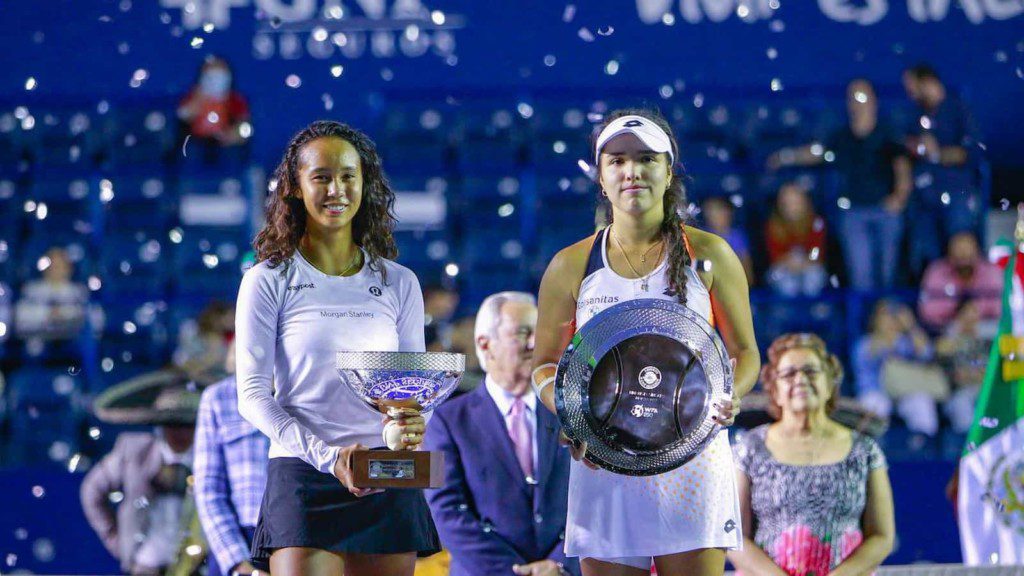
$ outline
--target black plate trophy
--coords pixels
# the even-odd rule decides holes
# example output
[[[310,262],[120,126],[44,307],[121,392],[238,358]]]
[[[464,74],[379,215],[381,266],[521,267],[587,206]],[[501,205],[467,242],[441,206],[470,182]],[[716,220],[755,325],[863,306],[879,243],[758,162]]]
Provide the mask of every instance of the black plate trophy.
[[[597,314],[576,333],[559,362],[555,382],[555,398],[558,415],[567,436],[572,440],[587,442],[587,459],[604,469],[625,475],[644,476],[659,474],[681,466],[699,454],[722,427],[711,418],[718,413],[713,404],[732,397],[733,373],[726,349],[715,331],[704,318],[683,305],[668,300],[638,299],[615,305]]]
[[[413,415],[430,411],[442,402],[456,389],[465,369],[465,357],[461,354],[430,352],[356,352],[343,351],[336,354],[336,367],[343,384],[357,396],[370,410],[396,418],[402,415]],[[443,486],[443,453],[404,449],[400,450],[364,450],[353,453],[351,464],[356,488],[435,488]]]

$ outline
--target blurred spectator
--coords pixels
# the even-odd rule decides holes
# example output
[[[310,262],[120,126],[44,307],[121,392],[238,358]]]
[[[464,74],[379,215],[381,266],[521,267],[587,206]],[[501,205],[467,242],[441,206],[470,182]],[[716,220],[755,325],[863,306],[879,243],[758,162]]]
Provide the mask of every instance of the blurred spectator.
[[[207,164],[217,164],[227,150],[237,157],[242,159],[251,131],[249,107],[243,95],[233,87],[234,81],[232,69],[224,58],[209,56],[202,65],[194,85],[181,101],[176,114],[183,124],[183,131],[190,136],[187,150]]]
[[[68,344],[80,334],[87,320],[91,323],[92,330],[97,333],[101,332],[104,321],[102,309],[97,305],[89,305],[89,289],[85,285],[72,281],[73,265],[64,249],[56,247],[49,249],[40,261],[43,279],[25,283],[15,309],[15,324],[18,335],[26,340],[26,347],[30,356],[40,356],[45,352],[53,360],[58,356],[72,356],[77,355],[68,349]]]
[[[982,255],[976,238],[970,231],[956,233],[949,241],[947,257],[928,264],[921,284],[919,314],[924,324],[930,329],[941,331],[956,315],[965,302],[973,302],[980,321],[998,321],[1001,310],[1001,299],[1003,275],[999,267],[985,259]]]
[[[423,290],[424,294],[425,332],[426,347],[428,351],[445,351],[450,349],[453,329],[452,318],[459,302],[459,295],[456,291],[439,284],[425,286]]]
[[[910,307],[902,303],[881,299],[875,306],[870,321],[870,332],[859,339],[854,348],[853,363],[858,401],[870,411],[884,417],[891,415],[894,396],[898,403],[898,412],[911,431],[932,436],[938,431],[938,418],[934,392],[918,388],[933,386],[937,367],[931,364],[934,359],[934,348],[927,334],[918,324]]]
[[[480,574],[523,574],[553,576],[580,573],[577,559],[567,559],[563,549],[569,475],[569,454],[559,446],[560,429],[556,417],[541,407],[529,384],[537,313],[534,295],[521,292],[501,292],[487,297],[480,306],[475,325],[475,354],[487,372],[485,383],[470,393],[445,403],[437,409],[424,437],[424,447],[445,453],[445,487],[426,493],[443,545],[451,552],[451,576],[474,576]]]
[[[825,268],[825,244],[826,233],[824,219],[816,214],[806,190],[795,182],[789,182],[780,188],[773,212],[766,226],[766,241],[770,262],[767,281],[777,291],[786,296],[817,296],[824,287],[827,276]]]
[[[239,414],[236,383],[233,375],[204,390],[200,403],[195,438],[195,495],[198,514],[211,551],[208,576],[248,575],[253,573],[249,552],[266,483],[269,448],[269,440]],[[234,346],[230,345],[225,363],[228,373],[234,373]]]
[[[776,422],[757,427],[742,434],[735,447],[738,496],[742,512],[743,549],[729,552],[728,557],[744,575],[870,574],[891,552],[895,536],[893,504],[885,456],[872,437],[842,425],[830,416],[835,407],[843,375],[842,365],[821,339],[814,334],[786,334],[773,341],[760,376],[770,399],[767,409]]]
[[[997,326],[983,321],[979,306],[976,301],[968,300],[962,302],[956,316],[948,325],[936,344],[936,353],[946,368],[951,380],[953,391],[951,396],[945,404],[944,410],[954,431],[961,434],[968,432],[973,420],[975,401],[984,378]]]
[[[731,202],[725,198],[718,196],[712,196],[703,201],[701,207],[705,229],[725,239],[739,258],[746,274],[748,283],[754,284],[753,264],[750,251],[748,237],[742,229],[734,225],[735,208]]]
[[[123,573],[135,575],[159,575],[178,558],[178,547],[187,528],[187,521],[190,516],[187,489],[192,467],[192,449],[194,429],[191,424],[179,424],[158,427],[154,433],[126,432],[119,435],[113,450],[91,469],[81,484],[81,500],[85,516],[109,552],[118,559]],[[119,492],[120,500],[111,496]],[[114,511],[111,502],[118,502]]]
[[[871,83],[861,78],[848,84],[846,100],[849,124],[831,135],[823,145],[815,143],[796,148],[787,148],[770,155],[767,166],[774,170],[782,167],[818,165],[830,160],[840,179],[840,196],[848,201],[848,208],[843,211],[839,223],[840,243],[844,253],[850,285],[857,290],[873,290],[894,285],[903,230],[902,213],[907,204],[912,187],[911,166],[905,155],[897,133],[878,118],[878,100]]]
[[[183,370],[193,379],[207,382],[219,380],[225,376],[224,367],[229,345],[234,335],[234,306],[216,300],[209,303],[199,314],[195,320],[185,322],[179,330],[177,347],[173,353],[172,360],[174,364]]]
[[[454,321],[452,332],[450,352],[465,354],[465,371],[459,385],[459,392],[466,392],[474,389],[484,380],[484,374],[479,362],[476,352],[475,335],[475,317],[467,316]]]
[[[941,246],[955,233],[967,230],[978,232],[981,211],[987,199],[979,198],[974,170],[979,152],[979,131],[972,113],[960,99],[950,94],[934,69],[924,63],[905,70],[902,79],[906,94],[918,107],[917,123],[908,130],[905,146],[915,160],[915,181],[918,189],[911,204],[910,233],[910,264],[913,271],[919,274],[929,262],[940,256]]]

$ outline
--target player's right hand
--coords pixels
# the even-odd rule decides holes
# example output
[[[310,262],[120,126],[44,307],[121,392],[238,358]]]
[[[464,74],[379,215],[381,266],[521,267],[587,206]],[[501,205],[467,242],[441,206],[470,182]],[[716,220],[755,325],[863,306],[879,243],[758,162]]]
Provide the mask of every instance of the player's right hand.
[[[359,488],[354,486],[354,477],[351,466],[352,455],[355,451],[367,449],[360,444],[357,443],[353,445],[342,447],[339,452],[333,468],[333,474],[352,494],[358,497],[362,497],[383,492],[383,489],[376,488]]]
[[[580,461],[590,469],[597,470],[598,466],[586,458],[587,444],[585,441],[578,441],[570,438],[562,431],[559,438],[561,444],[568,447],[573,460]]]

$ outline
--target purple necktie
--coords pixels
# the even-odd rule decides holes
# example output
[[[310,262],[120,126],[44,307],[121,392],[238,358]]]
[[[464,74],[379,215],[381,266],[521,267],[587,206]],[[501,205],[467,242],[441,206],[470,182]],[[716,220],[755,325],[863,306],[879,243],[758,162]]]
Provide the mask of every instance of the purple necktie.
[[[514,445],[516,456],[524,475],[528,478],[532,478],[533,474],[532,451],[533,438],[526,416],[526,407],[524,401],[520,398],[515,398],[510,411],[510,436]]]

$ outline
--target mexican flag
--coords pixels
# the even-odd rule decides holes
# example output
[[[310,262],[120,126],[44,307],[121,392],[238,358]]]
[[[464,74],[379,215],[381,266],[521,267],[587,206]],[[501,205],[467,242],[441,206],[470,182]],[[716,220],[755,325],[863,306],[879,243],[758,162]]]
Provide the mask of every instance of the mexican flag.
[[[991,351],[985,376],[976,405],[974,419],[959,466],[958,515],[964,563],[968,565],[1007,565],[1024,564],[1024,258],[1019,247],[1010,242],[1001,242],[992,249],[993,260],[1005,267],[1005,274],[999,330]]]

